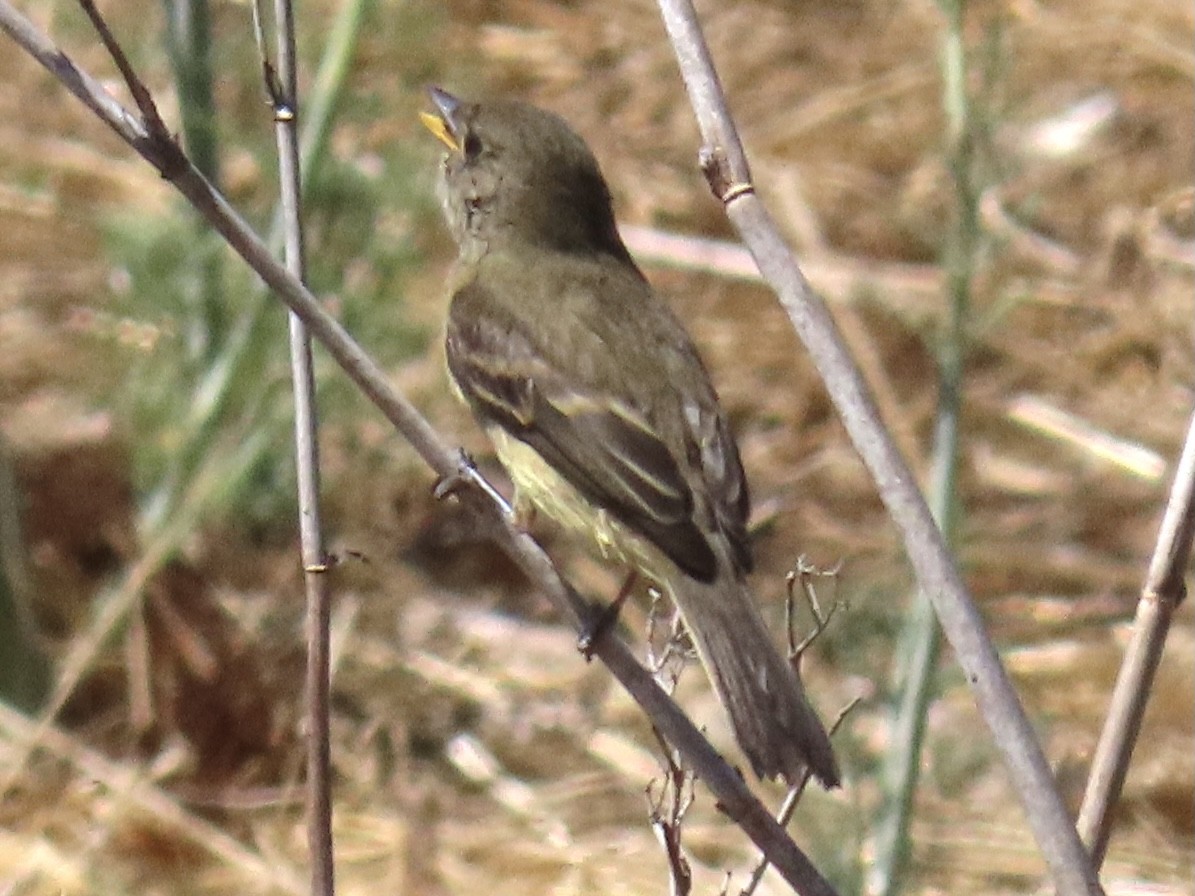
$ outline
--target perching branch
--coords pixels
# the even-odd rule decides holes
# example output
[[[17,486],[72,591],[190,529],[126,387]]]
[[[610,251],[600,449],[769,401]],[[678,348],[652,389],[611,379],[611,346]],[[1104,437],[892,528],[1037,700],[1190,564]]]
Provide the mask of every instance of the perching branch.
[[[171,183],[306,325],[358,387],[378,407],[441,479],[477,483],[477,472],[448,445],[409,401],[390,387],[381,369],[354,343],[339,323],[326,313],[303,284],[274,260],[266,246],[191,164],[161,122],[146,91],[129,69],[126,73],[143,114],[139,117],[126,110],[96,81],[75,64],[5,0],[0,0],[0,27],[62,82],[65,86]],[[609,669],[713,793],[723,811],[741,827],[797,892],[811,896],[833,896],[834,890],[748,788],[739,773],[725,762],[622,642],[611,633],[598,639],[591,650]],[[470,487],[456,490],[462,500],[491,530],[496,542],[545,593],[574,628],[582,632],[592,618],[590,606],[560,575],[533,538],[515,528],[511,517],[481,489]]]
[[[693,7],[688,0],[658,0],[704,142],[700,159],[711,185],[755,259],[765,280],[772,286],[818,370],[856,448],[875,481],[881,498],[898,528],[921,589],[931,599],[944,632],[954,648],[981,713],[1004,760],[1060,894],[1102,893],[1096,873],[1056,788],[1050,768],[951,555],[917,487],[915,478],[882,424],[870,393],[823,302],[814,294],[766,208],[754,192],[749,167]]]

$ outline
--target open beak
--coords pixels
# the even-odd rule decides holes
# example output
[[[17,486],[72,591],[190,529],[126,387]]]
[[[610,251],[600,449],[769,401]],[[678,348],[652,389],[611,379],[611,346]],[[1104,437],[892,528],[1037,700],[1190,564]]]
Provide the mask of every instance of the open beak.
[[[453,152],[460,152],[461,144],[456,116],[461,106],[461,101],[449,93],[435,86],[431,86],[426,90],[435,108],[435,113],[419,112],[420,119],[426,128],[439,140]]]

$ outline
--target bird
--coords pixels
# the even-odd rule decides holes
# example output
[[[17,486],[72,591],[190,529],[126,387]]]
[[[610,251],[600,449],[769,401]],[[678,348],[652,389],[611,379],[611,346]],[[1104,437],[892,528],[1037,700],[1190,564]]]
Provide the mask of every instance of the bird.
[[[757,776],[799,782],[807,769],[828,790],[842,779],[826,730],[807,698],[797,671],[774,645],[746,580],[753,563],[747,528],[751,500],[738,448],[705,366],[684,326],[638,268],[618,233],[610,191],[591,149],[561,116],[524,102],[509,99],[463,100],[436,86],[427,89],[434,111],[420,113],[424,124],[447,147],[436,189],[459,254],[450,277],[444,347],[450,381],[486,432],[515,488],[515,507],[522,519],[538,511],[587,538],[602,556],[626,564],[658,586],[675,604],[748,762]]]

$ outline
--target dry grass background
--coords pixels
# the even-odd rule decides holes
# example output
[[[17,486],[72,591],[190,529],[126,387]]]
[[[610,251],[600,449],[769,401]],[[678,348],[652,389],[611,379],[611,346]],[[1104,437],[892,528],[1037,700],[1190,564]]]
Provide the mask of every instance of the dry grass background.
[[[1077,803],[1155,533],[1169,462],[1177,453],[1192,398],[1193,13],[1186,3],[975,3],[968,21],[976,48],[999,26],[991,126],[1003,201],[975,279],[975,325],[966,378],[959,555],[1072,803]],[[431,501],[428,475],[364,408],[325,435],[335,541],[370,558],[341,568],[334,624],[336,827],[341,892],[663,893],[665,863],[647,824],[643,789],[657,771],[642,718],[600,670],[585,665],[543,604],[451,511]],[[10,779],[28,733],[17,718],[0,719],[0,771],[12,785],[0,808],[0,875],[10,893],[289,891],[299,887],[303,848],[296,727],[300,588],[290,541],[225,523],[201,526],[146,594],[145,611],[102,656],[60,723]],[[936,49],[942,23],[932,3],[762,1],[701,5],[709,37],[760,184],[836,313],[907,456],[924,473],[935,402],[933,353],[947,312],[936,258],[951,218]],[[105,401],[154,325],[110,314],[120,263],[105,256],[99,224],[117,208],[158,216],[170,208],[167,190],[26,59],[0,53],[0,425],[27,493],[26,536],[48,636],[60,654],[84,628],[100,583],[139,555],[128,455],[139,434],[122,429]],[[846,893],[856,888],[879,795],[874,772],[888,740],[885,711],[909,575],[871,487],[786,321],[760,285],[654,264],[647,272],[692,326],[737,425],[758,508],[759,596],[775,608],[795,557],[844,566],[833,591],[851,605],[805,663],[811,691],[825,714],[864,696],[841,741],[848,782],[842,794],[809,796],[793,829]],[[435,150],[416,128],[420,84],[434,79],[463,93],[515,94],[561,111],[594,145],[625,223],[723,237],[729,232],[695,170],[696,129],[652,4],[495,0],[489,4],[379,5],[351,83],[367,110],[337,130],[333,154],[372,172],[395,143],[422,147],[428,192]],[[969,699],[946,657],[917,802],[911,892],[1026,892],[1044,870]],[[1170,637],[1105,868],[1110,893],[1189,893],[1195,780],[1192,611],[1188,603]],[[449,249],[433,218],[396,212],[386,238],[409,239],[429,256],[408,284],[400,313],[434,333]],[[685,833],[701,892],[716,891],[724,870],[748,868],[752,851],[700,792]],[[446,392],[434,345],[393,375],[443,428],[484,455],[484,446]],[[1095,94],[1114,99],[1115,113],[1078,149],[1055,158],[1034,141],[1049,123]],[[66,3],[31,6],[88,68],[109,72]],[[131,4],[110,11],[160,85],[167,71],[152,48],[157,26]],[[688,673],[678,695],[722,747],[733,749],[703,680]],[[271,189],[258,163],[231,148],[227,177],[241,198]],[[552,547],[580,581],[610,593],[615,576],[558,541]],[[220,81],[219,100],[233,115],[258,116],[256,84]],[[216,7],[222,40],[249,41],[244,8]],[[142,701],[128,686],[130,663],[154,682]]]

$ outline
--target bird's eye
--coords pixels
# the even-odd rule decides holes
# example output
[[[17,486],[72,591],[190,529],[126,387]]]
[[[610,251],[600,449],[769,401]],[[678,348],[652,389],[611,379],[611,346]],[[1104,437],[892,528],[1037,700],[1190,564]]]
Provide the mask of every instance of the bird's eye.
[[[482,151],[482,144],[480,139],[474,131],[469,131],[465,137],[463,145],[464,154],[467,159],[475,159]]]

